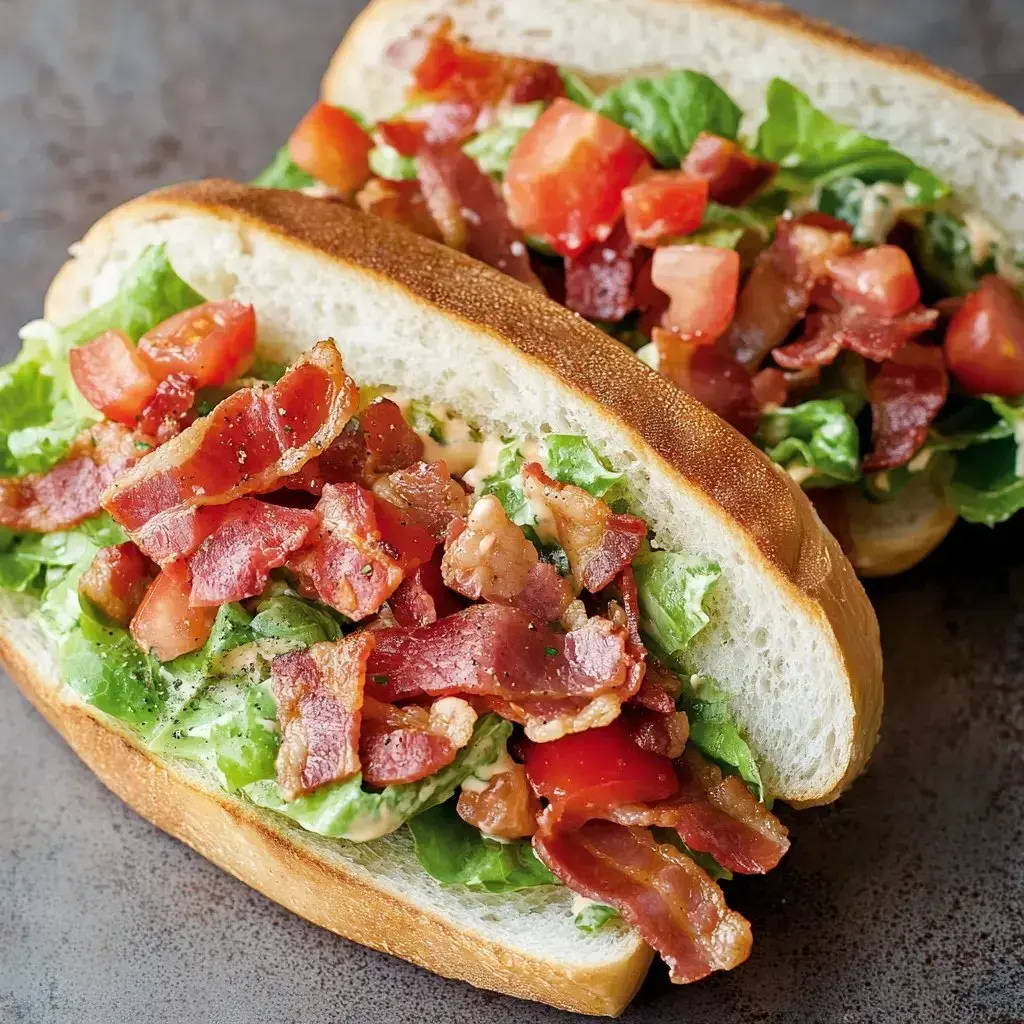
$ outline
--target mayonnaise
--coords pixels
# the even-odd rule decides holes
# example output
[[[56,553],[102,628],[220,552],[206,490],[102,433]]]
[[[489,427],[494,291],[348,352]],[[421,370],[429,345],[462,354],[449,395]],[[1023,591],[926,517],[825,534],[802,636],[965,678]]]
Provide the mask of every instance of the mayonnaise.
[[[479,793],[485,790],[493,777],[504,773],[513,770],[514,764],[506,749],[502,749],[494,761],[476,768],[473,775],[463,781],[460,788],[471,793]]]
[[[404,823],[404,819],[397,815],[389,808],[382,808],[379,814],[375,816],[369,815],[355,820],[345,831],[344,838],[357,843],[368,842],[395,831]]]

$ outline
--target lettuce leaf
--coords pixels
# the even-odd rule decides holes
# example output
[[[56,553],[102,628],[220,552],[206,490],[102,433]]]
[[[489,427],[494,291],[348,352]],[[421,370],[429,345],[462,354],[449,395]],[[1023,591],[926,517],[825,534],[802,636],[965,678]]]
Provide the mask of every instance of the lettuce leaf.
[[[459,817],[453,801],[449,800],[417,815],[409,822],[419,862],[427,873],[445,885],[463,885],[470,889],[489,892],[509,892],[537,886],[560,884],[550,871],[536,856],[529,841],[501,842],[487,837]]]
[[[660,652],[670,659],[685,651],[699,631],[711,621],[704,605],[722,573],[717,564],[661,550],[644,552],[635,559],[633,565],[638,593],[642,630]]]
[[[271,163],[252,180],[251,184],[260,187],[290,190],[297,190],[311,186],[316,183],[313,177],[293,163],[287,144],[277,151]]]
[[[789,472],[805,487],[827,487],[856,481],[860,477],[859,434],[854,420],[847,412],[843,402],[837,399],[819,400],[808,401],[792,407],[773,409],[762,416],[755,440],[771,459]]]
[[[257,637],[275,639],[294,639],[300,646],[307,647],[320,642],[340,639],[347,620],[326,606],[289,595],[277,595],[261,602],[257,607],[257,613],[251,623],[251,629]]]
[[[586,438],[578,435],[552,434],[545,437],[543,447],[543,462],[545,470],[555,480],[577,486],[602,499],[623,480],[623,474],[613,471]]]
[[[480,496],[494,495],[502,505],[510,520],[520,526],[529,525],[534,522],[534,517],[524,493],[520,478],[520,469],[525,461],[518,442],[512,441],[504,445],[498,453],[494,472],[484,479],[480,488]]]
[[[993,526],[1006,520],[1024,507],[1024,475],[1020,475],[1021,451],[1017,439],[1012,436],[973,446],[957,455],[955,472],[947,488],[947,497],[963,518],[970,522]]]
[[[388,144],[380,143],[369,152],[369,166],[372,173],[383,179],[399,181],[404,180],[414,180],[417,176],[417,165],[414,157],[404,155]]]
[[[545,104],[539,101],[532,103],[513,105],[499,111],[496,124],[477,135],[463,146],[463,152],[472,158],[484,173],[500,178],[504,176],[512,152],[525,133],[536,121],[543,111]]]
[[[924,278],[936,286],[946,295],[964,295],[975,290],[983,276],[997,271],[995,260],[991,255],[983,264],[976,264],[970,239],[964,222],[951,214],[931,210],[926,216],[923,225],[917,234],[917,257]]]
[[[597,903],[590,903],[574,916],[574,924],[580,930],[586,933],[591,934],[601,929],[611,921],[621,920],[621,914],[617,908]]]

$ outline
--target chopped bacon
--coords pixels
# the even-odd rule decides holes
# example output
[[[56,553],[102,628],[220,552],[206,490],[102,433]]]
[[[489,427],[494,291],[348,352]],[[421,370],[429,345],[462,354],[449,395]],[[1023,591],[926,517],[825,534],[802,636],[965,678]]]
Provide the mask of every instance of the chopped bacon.
[[[706,179],[709,185],[709,199],[730,206],[742,206],[765,184],[774,176],[778,169],[776,164],[745,154],[737,143],[708,132],[702,132],[697,137],[683,161],[682,170],[690,175]]]
[[[636,276],[647,257],[647,251],[633,242],[626,230],[625,224],[621,219],[604,242],[595,242],[578,255],[565,257],[565,293],[564,304],[571,310],[587,318],[617,321],[623,318],[634,306],[633,289]]]
[[[286,799],[292,800],[325,784],[344,780],[359,771],[360,712],[363,704],[367,660],[374,646],[374,633],[364,631],[352,634],[337,641],[318,643],[303,651],[296,651],[276,657],[272,664],[271,682],[282,739],[277,758],[277,782]]]
[[[487,835],[509,840],[533,835],[537,830],[537,819],[541,810],[540,803],[529,784],[523,765],[510,761],[502,771],[486,780],[484,789],[470,788],[464,782],[457,804],[457,812],[462,819]]]
[[[889,359],[913,338],[931,329],[938,321],[938,313],[919,305],[908,312],[895,317],[873,316],[858,306],[845,306],[837,312],[813,312],[807,318],[803,335],[799,340],[773,351],[773,358],[783,368],[795,370],[830,364],[844,348],[876,362]]]
[[[160,381],[153,396],[140,415],[137,426],[141,434],[153,438],[159,446],[181,432],[194,418],[192,411],[196,390],[196,378],[186,373],[173,373]]]
[[[663,714],[671,713],[675,708],[675,702],[680,690],[680,682],[678,678],[664,671],[657,665],[648,661],[643,682],[638,692],[632,699],[633,704]]]
[[[363,212],[405,227],[424,237],[437,241],[442,241],[441,233],[428,207],[418,180],[406,181],[395,181],[377,178],[372,178],[355,196],[356,205]]]
[[[642,749],[659,755],[675,759],[682,754],[689,736],[689,723],[685,713],[671,710],[667,714],[641,707],[631,707],[623,710],[623,720],[635,744]]]
[[[569,697],[554,699],[507,700],[495,697],[481,698],[484,705],[504,718],[522,725],[527,738],[536,743],[548,743],[570,736],[609,726],[619,717],[623,703],[630,695],[631,677],[627,675],[627,682],[621,686],[592,698],[582,697]]]
[[[427,205],[437,224],[446,243],[530,286],[543,290],[540,282],[532,270],[522,232],[512,224],[496,184],[457,146],[425,147],[417,153],[417,170]]]
[[[545,826],[550,810],[541,818],[541,830],[534,838],[534,849],[550,870],[574,892],[619,909],[624,917],[667,961],[674,983],[697,981],[713,971],[731,969],[748,958],[752,942],[750,923],[727,907],[721,889],[692,859],[669,844],[657,844],[648,831],[603,821],[591,821],[575,832]]]
[[[548,477],[538,463],[525,463],[521,470],[522,485],[529,500],[545,507],[553,519],[559,542],[566,553],[573,576],[579,586],[595,593],[607,586],[635,557],[648,533],[645,521],[633,515],[613,513],[605,503],[579,487],[558,482]]]
[[[47,472],[30,474],[17,478],[0,478],[0,525],[16,531],[53,532],[72,528],[100,511],[103,494],[113,481],[139,458],[141,451],[131,431],[121,425],[104,421],[87,429],[76,437],[63,460]]]
[[[326,450],[308,461],[299,472],[279,480],[279,486],[286,489],[303,490],[319,496],[325,485],[331,483],[356,482],[366,482],[369,454],[364,433],[357,419],[352,419]]]
[[[563,634],[551,630],[516,608],[479,603],[424,627],[383,629],[376,633],[377,643],[369,671],[381,681],[380,699],[391,701],[428,695],[479,694],[515,700],[594,696],[617,688],[625,681],[628,667],[625,632],[603,619],[591,619],[582,627]]]
[[[567,580],[563,579],[550,563],[540,561],[537,551],[520,528],[510,521],[498,499],[489,494],[478,501],[467,520],[456,520],[452,525],[442,564],[442,573],[447,586],[465,597],[518,607],[541,621],[551,622],[559,619],[575,596]]]
[[[413,782],[433,774],[453,760],[457,752],[469,742],[478,715],[467,702],[457,697],[446,697],[436,701],[427,709],[414,705],[399,708],[367,696],[364,704],[360,750],[364,783],[375,787]]]
[[[424,449],[423,441],[406,421],[397,404],[387,398],[377,398],[359,414],[359,422],[363,432],[368,456],[362,473],[366,479],[406,468],[421,459]]]
[[[288,564],[299,576],[303,589],[356,621],[371,615],[393,594],[405,575],[430,558],[436,542],[421,526],[400,521],[400,511],[356,484],[326,485],[316,509],[323,523],[312,545],[291,558]]]
[[[186,561],[220,525],[233,507],[240,502],[255,499],[237,499],[227,505],[172,508],[153,517],[132,533],[133,538],[141,550],[164,570],[184,582],[190,579]]]
[[[950,388],[942,348],[907,342],[891,358],[884,361],[868,386],[868,396],[872,412],[872,429],[873,451],[863,459],[863,470],[870,472],[894,468],[906,464],[920,448],[927,437],[928,427],[945,403]]]
[[[333,342],[321,342],[302,358],[277,383],[266,389],[248,388],[237,391],[221,402],[211,414],[201,419],[147,457],[135,469],[117,479],[104,496],[104,507],[131,532],[159,513],[180,505],[223,504],[243,495],[273,490],[284,477],[299,471],[309,459],[325,450],[341,431],[358,404],[357,386],[344,372],[340,356]]]
[[[165,662],[201,648],[210,637],[218,609],[208,607],[194,608],[189,605],[190,586],[166,572],[161,572],[149,587],[130,624],[129,630],[136,643],[142,650],[150,652],[160,661]]]
[[[440,558],[436,556],[415,569],[411,574],[407,574],[388,602],[397,625],[406,627],[427,625],[462,609],[464,605],[460,598],[445,586],[442,575]]]
[[[290,555],[304,545],[319,524],[319,515],[315,511],[287,508],[250,498],[241,498],[224,507],[224,517],[188,560],[192,581],[190,604],[194,607],[208,606],[213,607],[259,595],[265,589],[271,569],[283,566]]]
[[[132,542],[99,549],[89,567],[81,577],[79,583],[79,592],[104,612],[109,618],[123,626],[127,626],[136,612],[156,574],[156,569]]]
[[[402,117],[378,123],[375,128],[376,133],[382,141],[391,146],[404,156],[415,156],[424,146],[442,146],[450,144],[461,144],[472,134],[479,114],[471,103],[455,100],[422,103],[406,111]]]
[[[452,478],[446,462],[439,461],[431,463],[416,462],[404,469],[397,470],[374,481],[373,490],[376,495],[408,513],[411,518],[430,532],[439,541],[444,539],[452,521],[468,514],[468,496],[460,484]]]

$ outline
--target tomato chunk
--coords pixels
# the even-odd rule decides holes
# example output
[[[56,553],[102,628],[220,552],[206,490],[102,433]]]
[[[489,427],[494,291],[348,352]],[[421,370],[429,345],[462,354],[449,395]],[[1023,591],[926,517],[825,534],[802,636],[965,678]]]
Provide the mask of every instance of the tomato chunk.
[[[181,655],[201,648],[209,638],[218,609],[214,607],[192,607],[189,602],[191,584],[177,580],[163,571],[150,586],[130,624],[130,633],[140,648],[151,653],[162,662],[169,661]]]
[[[738,206],[743,204],[769,180],[773,177],[777,170],[777,165],[745,154],[736,143],[711,133],[702,132],[695,141],[683,163],[683,169],[686,173],[708,179],[710,198],[725,205]]]
[[[966,299],[949,324],[945,338],[945,351],[947,366],[954,377],[965,390],[973,394],[986,393],[1007,396],[1024,395],[1024,301],[1012,286],[1002,278],[992,275],[983,279],[978,289]]]
[[[649,164],[648,154],[625,128],[564,98],[557,98],[525,134],[511,154],[503,188],[512,221],[526,233],[537,236],[566,256],[576,256],[591,243],[606,240],[622,211],[622,192],[640,168]]]
[[[368,133],[344,109],[319,101],[305,114],[289,138],[288,149],[294,163],[316,179],[346,195],[360,187],[370,177],[369,154],[374,144]]]
[[[699,228],[707,205],[709,191],[706,179],[675,171],[654,172],[641,181],[624,189],[623,202],[626,228],[633,241],[639,244],[652,247],[670,236],[687,235]]]
[[[705,344],[713,343],[726,332],[735,314],[740,272],[739,254],[733,250],[692,245],[662,247],[656,250],[652,263],[652,278],[654,285],[670,297],[670,304],[663,317],[663,325],[686,339]]]
[[[241,375],[251,366],[256,342],[256,321],[254,307],[232,299],[204,303],[176,314],[154,327],[139,340],[139,352],[154,375],[161,379],[175,373],[188,374],[195,380],[195,387],[220,386]]]
[[[128,336],[117,330],[108,330],[84,345],[71,349],[69,356],[71,373],[75,383],[84,398],[96,409],[109,419],[126,424],[133,423],[156,392],[158,382]]]
[[[156,568],[134,543],[128,542],[105,548],[98,551],[92,562],[79,581],[79,592],[96,605],[113,620],[124,626],[128,624],[138,608],[156,572]]]
[[[921,291],[911,261],[904,250],[895,245],[881,245],[829,260],[827,266],[836,296],[842,303],[860,305],[869,313],[883,317],[896,317],[908,311],[920,301]]]

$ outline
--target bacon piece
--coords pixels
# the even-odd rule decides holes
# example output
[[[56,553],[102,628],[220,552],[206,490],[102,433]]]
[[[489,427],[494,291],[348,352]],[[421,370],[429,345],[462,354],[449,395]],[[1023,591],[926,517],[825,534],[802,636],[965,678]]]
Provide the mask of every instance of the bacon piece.
[[[845,306],[837,312],[816,312],[808,315],[803,336],[799,340],[774,351],[773,358],[782,367],[793,370],[829,365],[844,348],[876,362],[890,359],[911,339],[933,328],[938,323],[939,313],[919,305],[908,312],[895,317],[882,317],[869,314],[858,306]]]
[[[735,359],[750,371],[755,370],[767,354],[783,342],[806,314],[816,283],[827,277],[827,263],[831,258],[844,255],[853,249],[849,226],[837,221],[823,221],[820,215],[806,215],[793,220],[779,219],[775,240],[758,258],[739,295],[735,317],[730,327],[718,344],[719,350]]]
[[[153,397],[142,411],[137,424],[140,433],[155,440],[158,445],[164,443],[181,432],[194,418],[192,411],[196,390],[196,378],[186,373],[173,373],[159,382]]]
[[[627,231],[624,223],[621,219],[604,242],[595,242],[577,256],[565,258],[565,292],[564,305],[586,318],[616,321],[622,319],[634,306],[633,288],[636,277],[648,256],[648,251],[634,243]]]
[[[272,663],[271,687],[277,706],[277,719],[283,736],[277,758],[277,782],[286,799],[292,800],[325,784],[343,780],[359,771],[360,711],[363,705],[366,664],[374,645],[374,635],[366,631],[355,633],[336,641],[315,644],[307,649],[277,656]]]
[[[908,342],[882,364],[868,386],[868,398],[871,406],[873,451],[864,458],[862,465],[869,472],[895,468],[907,463],[925,442],[930,424],[946,402],[949,388],[949,380],[942,348]]]
[[[537,550],[519,527],[510,521],[498,499],[490,494],[478,500],[467,520],[460,519],[453,522],[442,563],[444,584],[467,598],[514,606],[543,621],[550,622],[559,620],[575,596],[567,580],[563,579],[550,563],[540,561]]]
[[[551,871],[574,892],[619,909],[625,919],[668,962],[673,982],[684,983],[699,980],[713,971],[731,969],[748,958],[753,939],[748,921],[728,908],[718,885],[690,858],[669,844],[657,844],[647,831],[605,821],[591,821],[575,832],[548,827],[549,810],[541,818],[541,829],[533,839],[534,850]]]
[[[223,400],[214,410],[147,457],[135,469],[116,480],[104,496],[104,506],[128,531],[135,531],[155,515],[177,506],[224,504],[242,495],[273,490],[283,478],[299,471],[308,460],[324,451],[336,438],[358,405],[358,388],[344,372],[340,356],[333,342],[320,342],[271,387],[241,389]]]
[[[388,602],[397,625],[406,627],[427,625],[462,609],[464,605],[460,598],[445,586],[442,575],[440,558],[436,556],[415,569],[411,574],[407,574]]]
[[[442,241],[441,233],[428,207],[418,180],[406,181],[394,181],[372,177],[355,196],[355,203],[363,212],[405,227],[424,237],[437,241]]]
[[[610,725],[619,717],[623,702],[628,696],[628,685],[624,685],[591,698],[581,697],[568,697],[556,699],[511,700],[495,697],[483,698],[483,705],[504,718],[522,725],[527,739],[537,743],[549,743],[567,736]]]
[[[284,565],[290,555],[304,545],[319,525],[320,517],[316,511],[287,508],[248,498],[241,498],[224,507],[223,519],[187,561],[192,579],[190,603],[193,607],[213,607],[259,595],[265,590],[270,570]]]
[[[360,749],[364,782],[374,787],[413,782],[431,775],[454,760],[456,753],[469,742],[478,715],[467,702],[457,697],[445,697],[436,701],[427,709],[414,705],[399,708],[368,696],[364,703]]]
[[[371,674],[380,677],[381,690],[374,693],[382,700],[393,701],[429,695],[477,694],[517,700],[596,696],[623,685],[628,667],[625,632],[604,619],[591,619],[582,627],[563,635],[548,628],[516,608],[479,603],[424,627],[383,629],[376,633],[377,645],[370,665]]]
[[[134,543],[129,542],[100,549],[79,581],[79,592],[104,612],[110,619],[126,627],[136,612],[156,574],[154,566],[139,550]]]
[[[303,589],[356,621],[371,615],[393,594],[405,575],[430,558],[436,542],[421,526],[402,522],[398,509],[356,484],[326,485],[316,509],[322,524],[313,544],[293,557],[288,564],[299,576]]]
[[[749,155],[743,152],[737,143],[708,132],[700,132],[683,161],[682,170],[686,173],[709,180],[709,199],[730,206],[742,206],[774,176],[778,169],[778,165]]]
[[[675,702],[680,690],[680,682],[678,678],[665,672],[656,664],[648,661],[642,685],[632,700],[632,704],[663,714],[671,713],[675,708]]]
[[[496,184],[457,146],[429,147],[420,150],[417,155],[417,169],[426,202],[446,243],[532,287],[543,291],[541,283],[532,270],[522,232],[513,225]]]
[[[359,414],[359,422],[363,432],[367,453],[367,460],[363,468],[364,478],[368,479],[408,467],[421,459],[424,451],[423,441],[405,420],[397,404],[387,398],[378,398]]]
[[[553,520],[559,543],[566,552],[573,576],[579,586],[595,594],[606,586],[635,558],[648,532],[645,520],[629,514],[616,514],[602,501],[581,488],[551,480],[537,463],[525,463],[520,471],[526,498],[548,509]]]
[[[343,430],[325,451],[309,460],[299,472],[284,478],[278,483],[281,488],[306,491],[319,496],[325,485],[330,483],[365,482],[367,464],[369,457],[365,435],[357,419],[351,419]]]
[[[16,478],[0,478],[0,525],[19,532],[51,532],[70,529],[101,511],[101,499],[109,484],[142,455],[129,428],[104,420],[83,431],[73,442],[63,460],[47,472],[30,474]]]
[[[406,512],[440,542],[444,539],[453,520],[468,515],[469,502],[468,495],[459,483],[452,479],[446,462],[440,461],[431,463],[416,462],[406,468],[392,472],[386,477],[378,478],[373,485],[374,494]]]
[[[488,779],[483,789],[468,788],[464,782],[457,804],[457,812],[462,819],[487,835],[509,840],[533,835],[537,830],[537,819],[541,810],[540,803],[529,784],[523,765],[510,761],[505,769]]]
[[[666,714],[641,707],[630,707],[624,709],[622,717],[633,741],[641,749],[663,756],[675,759],[683,753],[689,736],[689,723],[685,713],[672,710]]]

